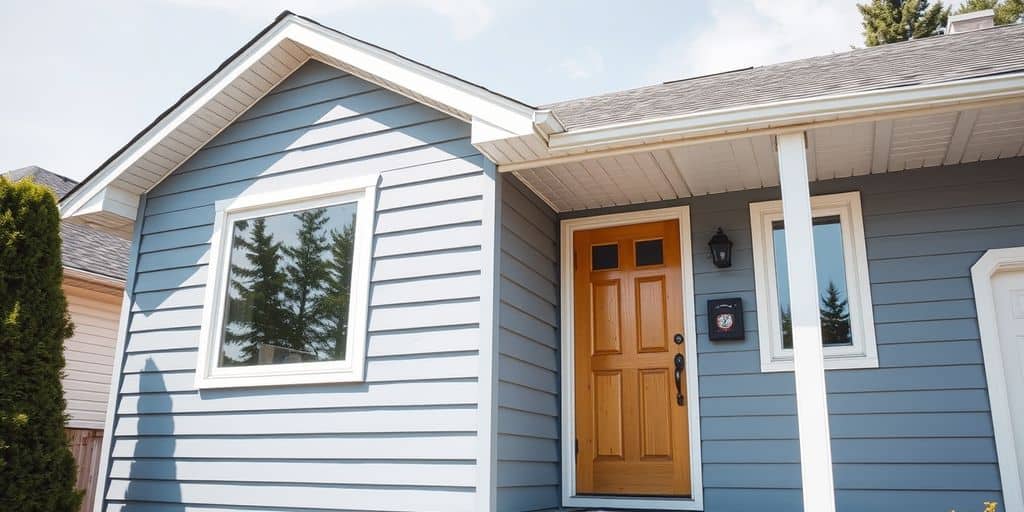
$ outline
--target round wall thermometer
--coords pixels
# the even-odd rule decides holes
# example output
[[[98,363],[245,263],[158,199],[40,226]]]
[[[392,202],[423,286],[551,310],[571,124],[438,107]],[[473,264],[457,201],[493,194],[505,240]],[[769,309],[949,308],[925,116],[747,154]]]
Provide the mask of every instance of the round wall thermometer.
[[[709,339],[713,341],[726,340],[742,340],[744,336],[742,299],[738,298],[730,298],[728,299],[713,299],[708,301],[708,323]]]

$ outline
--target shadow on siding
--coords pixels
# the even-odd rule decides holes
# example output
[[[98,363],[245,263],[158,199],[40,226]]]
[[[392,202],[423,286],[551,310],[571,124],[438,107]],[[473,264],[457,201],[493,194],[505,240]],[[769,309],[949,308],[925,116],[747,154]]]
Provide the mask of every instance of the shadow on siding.
[[[139,420],[137,427],[137,434],[139,438],[134,451],[129,476],[130,481],[126,493],[126,500],[181,504],[181,493],[180,484],[177,479],[174,455],[175,442],[172,438],[158,437],[174,431],[173,417],[163,412],[171,410],[170,398],[167,394],[163,376],[152,359],[147,359],[141,378],[140,390],[145,391],[140,397],[138,405]],[[152,456],[157,453],[168,453],[171,457],[159,459]],[[172,510],[167,507],[160,510]]]

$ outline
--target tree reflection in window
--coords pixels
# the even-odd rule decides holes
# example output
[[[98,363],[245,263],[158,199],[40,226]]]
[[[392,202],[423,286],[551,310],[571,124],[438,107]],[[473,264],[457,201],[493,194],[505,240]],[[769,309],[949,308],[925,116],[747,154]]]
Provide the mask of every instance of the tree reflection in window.
[[[823,345],[847,345],[853,342],[851,330],[849,307],[847,297],[846,266],[840,220],[838,216],[813,218],[813,233],[815,260],[820,297],[819,307]],[[784,225],[781,221],[773,222],[773,239],[783,348],[788,349],[792,348],[792,321],[790,311],[789,287]]]
[[[242,366],[340,360],[345,360],[356,204],[350,203],[237,221],[233,225],[231,255],[220,366]]]

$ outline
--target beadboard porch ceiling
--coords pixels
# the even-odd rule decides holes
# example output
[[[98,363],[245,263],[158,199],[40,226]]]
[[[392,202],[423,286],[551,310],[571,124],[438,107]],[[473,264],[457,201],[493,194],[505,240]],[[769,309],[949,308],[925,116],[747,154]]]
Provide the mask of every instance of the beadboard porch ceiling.
[[[565,212],[666,200],[749,189],[779,186],[778,164],[773,135],[761,134],[645,151],[629,152],[512,171],[558,212]],[[1024,102],[984,107],[826,126],[807,130],[808,172],[812,181],[1024,156]]]

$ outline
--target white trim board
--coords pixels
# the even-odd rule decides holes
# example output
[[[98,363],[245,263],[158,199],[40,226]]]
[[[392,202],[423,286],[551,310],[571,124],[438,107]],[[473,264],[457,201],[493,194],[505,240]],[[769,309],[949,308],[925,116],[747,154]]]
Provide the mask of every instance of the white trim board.
[[[134,224],[130,248],[127,275],[133,277],[126,282],[124,290],[112,365],[111,384],[109,389],[103,431],[107,434],[102,437],[100,458],[95,485],[96,487],[92,510],[104,510],[105,500],[112,453],[115,421],[120,397],[119,393],[124,377],[123,371],[127,344],[129,335],[128,330],[131,318],[134,299],[135,278],[139,256],[142,222]],[[145,210],[146,197],[141,197],[137,210],[140,217]]]
[[[693,258],[689,206],[672,207],[561,220],[560,276],[561,324],[561,400],[562,506],[579,507],[660,510],[703,510],[703,494],[699,400],[699,382],[697,368],[697,338],[693,272]],[[686,372],[687,390],[691,398],[688,403],[689,440],[691,453],[690,464],[692,496],[688,498],[669,498],[620,496],[576,496],[575,431],[574,319],[573,258],[573,235],[577,231],[666,220],[679,220],[683,304],[683,330],[686,360],[691,362]]]
[[[502,201],[501,178],[492,164],[487,163],[484,173],[482,222],[484,235],[481,240],[481,252],[484,262],[481,271],[480,309],[479,372],[477,381],[479,389],[477,434],[478,438],[476,505],[479,511],[493,511],[497,509],[497,488],[498,460],[497,453],[498,393],[499,329],[500,294],[501,222]]]
[[[972,267],[971,272],[976,305],[988,394],[989,398],[1003,498],[1002,508],[1009,511],[1024,510],[1024,492],[1021,481],[1008,392],[1003,367],[998,321],[991,279],[999,272],[1010,270],[1024,269],[1024,247],[988,250]]]
[[[777,140],[780,187],[784,207],[785,237],[792,318],[794,377],[796,396],[798,436],[800,458],[801,490],[804,508],[809,511],[822,512],[835,512],[834,479],[823,358],[823,352],[815,258],[813,248],[812,210],[808,182],[805,133],[797,132],[778,136]]]

